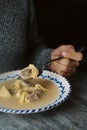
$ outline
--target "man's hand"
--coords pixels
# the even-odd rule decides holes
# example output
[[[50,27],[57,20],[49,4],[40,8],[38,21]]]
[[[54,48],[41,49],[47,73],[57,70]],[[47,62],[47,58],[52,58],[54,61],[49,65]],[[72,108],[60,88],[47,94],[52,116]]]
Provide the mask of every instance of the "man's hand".
[[[67,77],[76,72],[76,69],[79,65],[79,61],[81,61],[83,57],[82,53],[78,52],[76,52],[74,47],[71,45],[62,45],[52,51],[51,56],[51,60],[56,58],[59,57],[65,57],[59,60],[57,60],[53,62],[51,62],[51,70],[64,76]]]

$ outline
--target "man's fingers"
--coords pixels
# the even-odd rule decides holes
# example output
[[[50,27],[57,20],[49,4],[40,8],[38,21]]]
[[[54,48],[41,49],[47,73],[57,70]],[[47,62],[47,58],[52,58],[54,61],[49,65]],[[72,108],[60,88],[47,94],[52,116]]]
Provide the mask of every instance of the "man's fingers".
[[[55,57],[61,57],[63,52],[70,52],[68,51],[73,52],[75,52],[75,50],[74,46],[70,45],[62,45],[58,47],[52,51],[51,55],[51,59],[53,59]]]
[[[71,74],[75,72],[76,71],[76,67],[69,67],[59,63],[55,62],[51,64],[51,69],[56,72],[60,73],[61,72],[67,73],[68,75],[68,73]]]
[[[72,45],[66,45],[66,47],[74,51],[75,51],[75,47]]]
[[[80,62],[83,58],[83,56],[81,52],[76,52],[74,47],[71,45],[64,45],[60,46],[52,51],[51,55],[51,59],[54,59],[60,57],[64,57],[62,59],[52,62],[51,63],[51,70],[64,76],[69,76],[74,73],[75,73],[76,69],[79,65],[79,60]]]
[[[57,63],[57,69],[59,69],[64,72],[69,73],[74,73],[76,71],[76,67],[72,68],[74,67],[69,67],[59,63],[58,65]]]
[[[79,66],[79,62],[77,61],[71,60],[66,58],[62,58],[62,59],[56,61],[56,62],[64,65],[70,67],[78,67]]]
[[[83,57],[82,53],[73,51],[70,51],[66,52],[62,52],[62,56],[63,56],[70,59],[78,61],[81,61]]]

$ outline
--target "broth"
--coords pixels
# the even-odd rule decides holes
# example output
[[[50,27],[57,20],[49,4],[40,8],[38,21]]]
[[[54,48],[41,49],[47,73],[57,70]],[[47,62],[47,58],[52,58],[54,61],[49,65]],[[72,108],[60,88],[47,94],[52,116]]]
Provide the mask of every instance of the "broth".
[[[12,96],[11,98],[6,98],[0,97],[0,107],[10,109],[19,109],[19,110],[23,109],[27,110],[28,109],[35,109],[47,106],[48,105],[55,101],[58,97],[59,93],[59,88],[56,84],[49,80],[37,78],[38,79],[34,79],[30,81],[33,83],[38,83],[40,84],[48,90],[45,94],[43,94],[41,98],[37,101],[31,102],[27,104],[28,103],[25,103],[21,105],[16,97]],[[0,86],[4,85],[8,87],[15,82],[15,79],[11,80],[9,80],[4,82],[0,84]]]

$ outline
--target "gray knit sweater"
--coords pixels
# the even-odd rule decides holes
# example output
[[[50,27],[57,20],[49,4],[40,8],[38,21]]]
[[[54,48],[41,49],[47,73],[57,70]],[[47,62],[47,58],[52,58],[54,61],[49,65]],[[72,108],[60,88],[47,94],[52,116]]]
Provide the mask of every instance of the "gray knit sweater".
[[[37,67],[41,68],[43,64],[47,62],[50,58],[51,49],[47,48],[47,47],[42,41],[39,37],[38,39],[37,31],[37,27],[36,26],[34,10],[32,0],[0,0],[0,73],[6,72],[8,71],[20,69],[26,66],[30,63],[34,63]]]

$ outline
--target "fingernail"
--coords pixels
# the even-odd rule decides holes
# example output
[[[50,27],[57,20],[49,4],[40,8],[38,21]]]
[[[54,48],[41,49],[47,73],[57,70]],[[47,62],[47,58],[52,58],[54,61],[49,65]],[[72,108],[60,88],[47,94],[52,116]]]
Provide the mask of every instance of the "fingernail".
[[[62,52],[62,55],[65,56],[66,56],[66,52]]]

